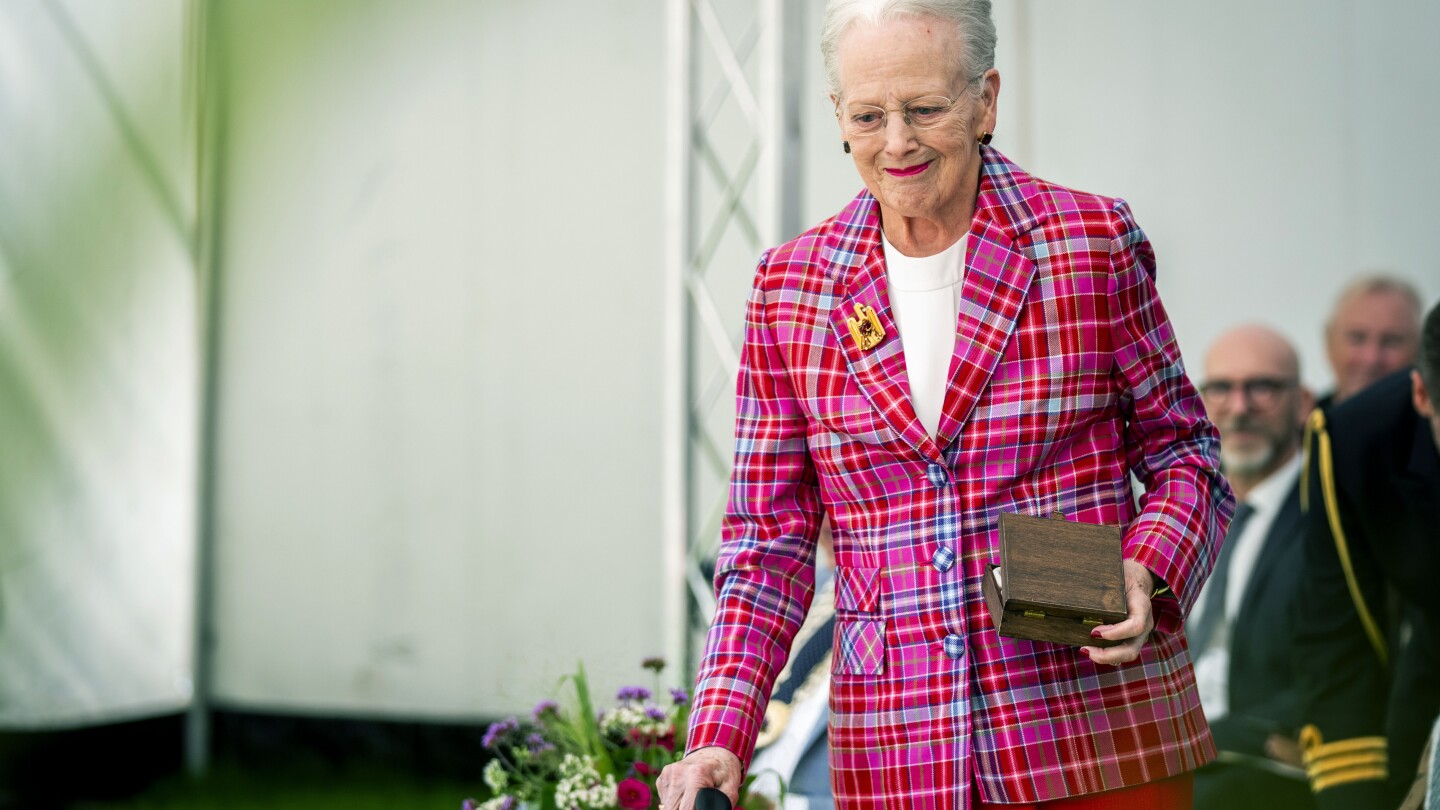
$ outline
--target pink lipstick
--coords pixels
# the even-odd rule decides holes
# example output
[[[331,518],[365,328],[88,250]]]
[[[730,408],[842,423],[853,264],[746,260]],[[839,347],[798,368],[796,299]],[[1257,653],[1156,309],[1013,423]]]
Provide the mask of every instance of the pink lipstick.
[[[910,167],[899,169],[892,169],[888,168],[884,170],[892,176],[899,177],[908,177],[917,175],[926,170],[932,161],[927,162]]]

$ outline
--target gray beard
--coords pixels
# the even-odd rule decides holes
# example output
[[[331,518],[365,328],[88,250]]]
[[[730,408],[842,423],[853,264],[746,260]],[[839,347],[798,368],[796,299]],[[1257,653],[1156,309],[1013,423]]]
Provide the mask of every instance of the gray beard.
[[[1239,456],[1233,451],[1227,452],[1223,445],[1222,438],[1221,458],[1223,470],[1228,473],[1250,477],[1258,476],[1268,468],[1277,456],[1277,446],[1273,444],[1267,444],[1262,452],[1252,454],[1248,456]]]

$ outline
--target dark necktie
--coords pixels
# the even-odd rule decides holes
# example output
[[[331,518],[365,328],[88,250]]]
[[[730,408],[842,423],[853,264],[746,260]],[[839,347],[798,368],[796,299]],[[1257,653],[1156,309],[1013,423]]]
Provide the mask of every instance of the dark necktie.
[[[1254,510],[1248,503],[1241,502],[1237,506],[1210,578],[1204,592],[1204,609],[1197,623],[1190,623],[1188,629],[1193,630],[1189,637],[1192,659],[1208,648],[1216,631],[1223,625],[1231,557],[1245,526]]]

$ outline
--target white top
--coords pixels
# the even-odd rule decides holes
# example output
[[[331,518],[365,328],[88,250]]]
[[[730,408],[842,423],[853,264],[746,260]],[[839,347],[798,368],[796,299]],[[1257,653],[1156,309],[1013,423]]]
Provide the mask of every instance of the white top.
[[[1196,676],[1203,709],[1208,718],[1215,719],[1228,713],[1229,638],[1230,630],[1271,527],[1287,496],[1297,480],[1302,460],[1297,452],[1292,458],[1254,488],[1246,499],[1253,511],[1239,537],[1232,540],[1236,544],[1229,558],[1229,577],[1225,597],[1225,616],[1215,633],[1212,643],[1205,650],[1194,650]],[[1187,624],[1194,626],[1203,612],[1209,583],[1200,592]]]
[[[939,254],[922,258],[908,257],[901,253],[885,238],[882,230],[882,241],[887,269],[887,278],[890,301],[900,335],[912,402],[920,422],[933,438],[937,433],[949,380],[949,367],[955,347],[959,306],[967,247],[970,239],[968,234]]]

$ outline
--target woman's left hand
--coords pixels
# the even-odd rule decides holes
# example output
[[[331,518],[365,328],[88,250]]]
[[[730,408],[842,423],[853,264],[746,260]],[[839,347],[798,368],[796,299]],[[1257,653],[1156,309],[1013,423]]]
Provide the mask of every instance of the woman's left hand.
[[[1136,659],[1154,627],[1151,599],[1155,586],[1155,580],[1149,569],[1138,562],[1126,559],[1123,563],[1126,586],[1127,619],[1115,624],[1097,626],[1091,632],[1092,637],[1114,640],[1124,639],[1123,643],[1108,647],[1082,647],[1081,651],[1097,664],[1120,665]]]

